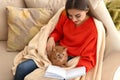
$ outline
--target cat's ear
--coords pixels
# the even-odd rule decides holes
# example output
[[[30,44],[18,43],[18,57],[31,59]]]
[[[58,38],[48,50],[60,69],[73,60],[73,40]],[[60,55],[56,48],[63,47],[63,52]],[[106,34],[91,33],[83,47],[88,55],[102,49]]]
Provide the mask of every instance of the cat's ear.
[[[64,46],[62,46],[63,51],[65,49],[67,48]]]
[[[67,48],[64,48],[64,51],[67,51]]]
[[[52,50],[52,52],[56,53],[54,52],[56,52],[56,48],[54,47]]]

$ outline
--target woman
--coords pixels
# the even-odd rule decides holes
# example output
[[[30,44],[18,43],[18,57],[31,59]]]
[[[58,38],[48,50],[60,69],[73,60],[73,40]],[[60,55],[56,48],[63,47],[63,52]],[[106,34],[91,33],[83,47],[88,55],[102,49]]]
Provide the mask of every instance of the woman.
[[[52,50],[55,45],[56,42],[59,42],[61,46],[63,46],[67,48],[67,52],[69,57],[81,56],[80,57],[80,59],[76,67],[79,67],[84,66],[86,68],[86,72],[87,72],[93,68],[95,66],[96,62],[96,54],[97,36],[97,32],[96,27],[94,22],[93,17],[92,17],[88,14],[89,8],[87,2],[87,0],[67,0],[67,2],[65,8],[66,11],[63,11],[57,24],[54,30],[51,34],[48,40],[47,46],[47,50],[48,52]]]
[[[87,2],[87,0],[67,0],[65,8],[65,11],[62,12],[58,22],[56,26],[54,31],[51,34],[48,40],[47,45],[47,51],[51,51],[54,46],[55,46],[55,42],[60,42],[60,45],[65,46],[67,49],[68,56],[71,57],[80,56],[80,59],[77,66],[78,67],[84,66],[86,68],[86,72],[87,72],[93,68],[95,66],[96,62],[96,52],[97,36],[97,32],[95,24],[93,20],[93,18],[88,15],[89,8]],[[38,67],[32,59],[29,59],[19,64],[17,67],[15,75],[14,80],[24,80],[25,76],[27,75],[37,68],[39,68]]]

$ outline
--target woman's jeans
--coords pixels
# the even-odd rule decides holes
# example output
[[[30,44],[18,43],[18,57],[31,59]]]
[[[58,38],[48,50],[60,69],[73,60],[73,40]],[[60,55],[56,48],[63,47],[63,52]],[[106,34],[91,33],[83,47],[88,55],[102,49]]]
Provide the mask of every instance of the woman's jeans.
[[[30,73],[37,68],[38,68],[34,61],[31,59],[29,59],[21,63],[17,66],[16,73],[14,77],[14,80],[24,80],[25,76]]]

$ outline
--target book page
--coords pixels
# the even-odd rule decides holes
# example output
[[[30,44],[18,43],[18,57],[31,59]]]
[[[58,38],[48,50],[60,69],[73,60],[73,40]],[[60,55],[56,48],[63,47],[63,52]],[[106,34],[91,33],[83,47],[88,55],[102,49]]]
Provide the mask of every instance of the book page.
[[[45,76],[46,77],[48,77],[60,79],[64,79],[66,75],[66,73],[65,69],[57,66],[49,65],[46,71]]]
[[[77,67],[79,68],[74,68],[66,71],[66,79],[70,79],[82,76],[86,74],[86,68],[84,67]]]

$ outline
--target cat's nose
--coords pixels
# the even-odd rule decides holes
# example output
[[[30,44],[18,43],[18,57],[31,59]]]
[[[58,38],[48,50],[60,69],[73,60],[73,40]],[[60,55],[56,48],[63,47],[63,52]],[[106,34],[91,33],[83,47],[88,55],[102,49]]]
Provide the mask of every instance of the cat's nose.
[[[60,60],[61,59],[63,58],[64,54],[60,53],[58,56]]]

